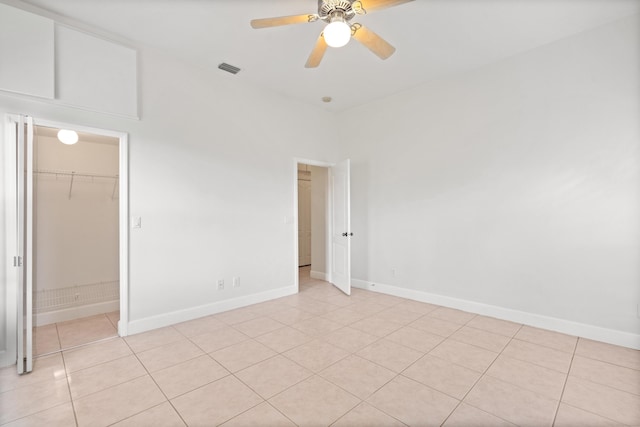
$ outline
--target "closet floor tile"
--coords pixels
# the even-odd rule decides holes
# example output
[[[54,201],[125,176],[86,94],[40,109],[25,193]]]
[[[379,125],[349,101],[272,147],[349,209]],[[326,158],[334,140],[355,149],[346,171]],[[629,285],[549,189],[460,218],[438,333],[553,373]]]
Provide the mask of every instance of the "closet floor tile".
[[[56,324],[62,348],[68,348],[97,341],[107,338],[117,336],[117,330],[106,315],[99,315]]]

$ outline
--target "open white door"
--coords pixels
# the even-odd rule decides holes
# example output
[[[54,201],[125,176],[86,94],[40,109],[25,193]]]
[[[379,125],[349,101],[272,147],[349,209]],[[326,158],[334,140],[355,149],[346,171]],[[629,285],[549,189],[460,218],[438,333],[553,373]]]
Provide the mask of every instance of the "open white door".
[[[350,296],[351,288],[351,238],[352,234],[350,228],[350,160],[347,159],[329,168],[330,191],[331,197],[331,281],[335,286],[346,294]]]
[[[16,252],[14,259],[14,267],[18,269],[17,281],[17,370],[19,374],[27,373],[32,371],[33,358],[32,343],[32,293],[33,277],[32,272],[33,230],[33,121],[31,117],[20,116],[16,121],[16,217],[17,221]]]

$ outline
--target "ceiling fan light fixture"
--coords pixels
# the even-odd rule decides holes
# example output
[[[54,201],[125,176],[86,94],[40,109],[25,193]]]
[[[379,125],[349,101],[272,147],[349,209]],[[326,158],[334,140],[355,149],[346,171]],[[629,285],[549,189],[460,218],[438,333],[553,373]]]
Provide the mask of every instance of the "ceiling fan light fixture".
[[[324,28],[323,34],[326,44],[331,47],[337,48],[345,46],[349,41],[351,37],[351,28],[344,18],[344,14],[340,11],[337,11],[331,14],[330,23]]]

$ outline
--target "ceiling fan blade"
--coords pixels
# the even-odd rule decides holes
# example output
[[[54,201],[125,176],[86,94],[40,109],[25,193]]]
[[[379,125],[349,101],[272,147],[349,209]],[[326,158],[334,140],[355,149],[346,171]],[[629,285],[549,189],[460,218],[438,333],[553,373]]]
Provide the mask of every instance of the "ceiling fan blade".
[[[325,41],[323,34],[320,34],[312,51],[308,58],[308,59],[305,65],[306,68],[313,68],[318,67],[321,61],[328,46]]]
[[[375,33],[360,24],[356,23],[352,25],[352,37],[362,44],[383,60],[388,58],[394,53],[396,49],[386,41]]]
[[[359,0],[359,5],[363,9],[367,12],[374,11],[390,7],[397,6],[401,4],[410,2],[415,0]],[[353,3],[358,3],[357,1]]]
[[[251,20],[250,25],[255,29],[265,28],[279,26],[304,23],[314,22],[318,19],[318,15],[314,14],[305,14],[303,15],[297,15],[277,17],[269,18],[257,19]]]

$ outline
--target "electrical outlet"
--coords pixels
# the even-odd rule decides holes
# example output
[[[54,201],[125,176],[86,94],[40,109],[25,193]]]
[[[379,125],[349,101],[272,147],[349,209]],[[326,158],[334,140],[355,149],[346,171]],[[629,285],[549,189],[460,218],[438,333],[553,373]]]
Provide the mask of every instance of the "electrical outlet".
[[[396,277],[397,272],[396,268],[392,268],[391,271],[391,273],[392,277]]]
[[[233,287],[236,288],[240,286],[240,278],[238,277],[233,277]]]
[[[217,284],[218,290],[223,290],[224,288],[224,281],[225,280],[222,279],[218,280]]]

